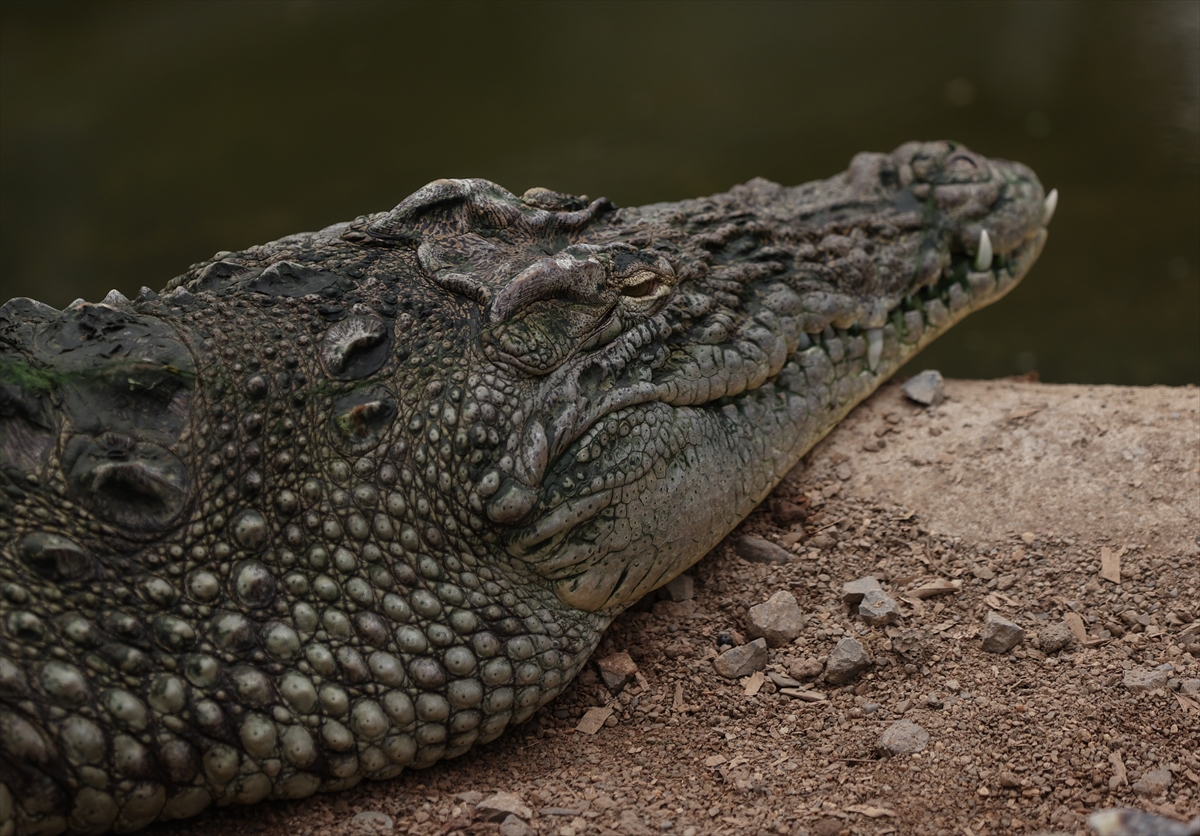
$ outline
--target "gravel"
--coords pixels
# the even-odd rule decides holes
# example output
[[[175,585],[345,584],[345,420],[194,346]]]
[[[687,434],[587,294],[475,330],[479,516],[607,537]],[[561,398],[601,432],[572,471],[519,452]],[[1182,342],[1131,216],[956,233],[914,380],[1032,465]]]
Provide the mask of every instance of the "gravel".
[[[1057,386],[1000,381],[946,383],[950,398],[933,410],[914,406],[889,384],[839,426],[772,496],[808,508],[802,539],[787,563],[748,563],[734,552],[738,536],[782,541],[789,532],[764,508],[691,570],[695,597],[686,616],[636,607],[617,618],[583,671],[561,696],[495,742],[427,770],[293,802],[212,808],[197,819],[159,827],[174,836],[367,836],[353,817],[374,810],[394,819],[394,836],[495,834],[503,824],[480,816],[477,804],[503,790],[517,796],[533,815],[510,824],[541,836],[667,833],[682,836],[814,836],[817,832],[904,836],[1026,836],[1048,833],[1094,836],[1086,821],[1095,811],[1143,807],[1144,836],[1182,833],[1200,813],[1200,710],[1187,684],[1200,678],[1196,531],[1200,531],[1200,390],[1190,389]],[[729,680],[713,670],[722,633],[739,646],[747,609],[785,588],[795,596],[807,622],[789,644],[762,648],[764,683],[751,695],[745,686],[756,672]],[[843,583],[870,575],[879,579],[901,608],[897,624],[871,628],[841,600]],[[1002,611],[1038,637],[1000,656],[982,651],[980,636],[988,610]],[[843,637],[859,641],[876,663],[844,685],[820,678],[830,653]],[[929,733],[929,746],[913,755],[878,757],[881,732],[903,718]],[[595,660],[626,652],[639,670],[618,695],[607,689]],[[1041,631],[1070,615],[1080,619],[1078,641],[1050,654],[1041,648]],[[1170,663],[1163,687],[1133,692],[1123,684],[1126,670],[1154,673]],[[1133,788],[1155,770],[1169,770],[1174,782],[1150,797]],[[1104,547],[1121,556],[1121,583],[1098,578]],[[592,735],[575,731],[589,708],[611,709]],[[853,466],[850,480],[839,479],[833,456],[846,455]],[[887,448],[868,454],[861,445],[886,430]],[[908,592],[937,583],[949,591],[923,599]],[[970,567],[986,564],[995,571],[991,582],[975,578]],[[771,672],[802,685],[777,685]],[[924,703],[932,692],[942,708]]]

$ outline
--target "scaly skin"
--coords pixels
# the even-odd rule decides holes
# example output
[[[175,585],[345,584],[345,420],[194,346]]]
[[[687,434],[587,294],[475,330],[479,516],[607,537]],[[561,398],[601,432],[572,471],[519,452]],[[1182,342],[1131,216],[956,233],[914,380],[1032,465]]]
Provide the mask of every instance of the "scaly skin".
[[[436,181],[388,211],[197,264],[163,291],[56,310],[19,298],[0,309],[0,836],[128,831],[218,806],[331,791],[457,756],[518,724],[567,686],[618,612],[697,561],[749,512],[810,447],[908,358],[960,317],[1008,292],[1030,267],[1046,238],[1043,188],[1025,166],[987,160],[951,143],[910,144],[889,155],[861,154],[836,178],[789,189],[759,179],[712,198],[627,209],[535,189],[519,199],[487,181]],[[995,258],[978,253],[985,229]]]

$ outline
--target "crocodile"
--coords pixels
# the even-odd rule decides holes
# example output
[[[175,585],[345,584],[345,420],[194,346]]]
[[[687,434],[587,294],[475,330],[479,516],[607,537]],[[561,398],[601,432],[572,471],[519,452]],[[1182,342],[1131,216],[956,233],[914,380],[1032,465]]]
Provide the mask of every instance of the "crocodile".
[[[519,197],[486,180],[436,180],[389,210],[197,263],[158,292],[54,308],[19,297],[0,312],[0,836],[127,832],[222,805],[304,797],[452,759],[523,721],[565,689],[617,614],[700,559],[745,517],[821,437],[903,363],[959,319],[1011,291],[1040,254],[1057,200],[1023,164],[987,159],[954,142],[909,143],[890,153],[859,153],[840,176],[791,188],[758,179],[711,197],[632,208],[536,188]]]

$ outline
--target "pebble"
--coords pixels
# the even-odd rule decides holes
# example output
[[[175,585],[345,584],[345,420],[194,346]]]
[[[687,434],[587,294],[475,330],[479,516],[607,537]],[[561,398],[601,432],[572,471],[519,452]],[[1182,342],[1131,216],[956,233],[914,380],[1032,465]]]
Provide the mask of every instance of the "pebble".
[[[924,656],[924,647],[926,636],[922,630],[914,628],[906,628],[890,633],[892,650],[907,662],[920,662]]]
[[[787,673],[795,679],[799,680],[815,678],[821,674],[824,669],[823,665],[819,660],[812,658],[805,658],[803,659],[793,660],[787,664]]]
[[[943,375],[937,370],[924,370],[912,378],[903,385],[902,390],[909,399],[925,406],[935,406],[943,401],[945,396]]]
[[[797,523],[801,523],[806,521],[808,512],[804,506],[784,500],[781,500],[773,505],[773,515],[777,523],[784,527],[789,527]]]
[[[392,817],[377,811],[365,811],[357,814],[352,818],[351,823],[366,829],[370,832],[380,833],[394,830],[394,821]]]
[[[789,643],[800,635],[804,626],[801,612],[795,597],[789,591],[780,591],[771,596],[767,601],[750,608],[748,612],[747,633],[753,638],[763,637],[769,647],[777,647]]]
[[[1025,634],[1023,628],[993,611],[989,611],[986,617],[982,637],[982,649],[986,652],[1000,654],[1008,652],[1022,642]]]
[[[501,836],[532,836],[533,832],[529,825],[515,814],[512,814],[507,816],[500,825],[498,832]]]
[[[851,606],[859,604],[869,592],[882,592],[882,588],[878,580],[873,576],[865,576],[855,580],[844,583],[842,590],[842,601]]]
[[[767,643],[766,639],[760,637],[747,644],[731,648],[722,653],[713,659],[713,665],[718,674],[729,679],[736,679],[764,668],[768,660]]]
[[[1170,665],[1163,665],[1155,669],[1134,668],[1125,672],[1123,679],[1124,686],[1131,692],[1148,692],[1158,689],[1165,688],[1170,674],[1175,669]]]
[[[1047,654],[1055,653],[1075,643],[1075,637],[1069,625],[1064,621],[1059,621],[1044,628],[1037,634],[1041,651]]]
[[[1095,812],[1088,817],[1088,823],[1098,836],[1196,836],[1200,831],[1200,815],[1187,822],[1182,822],[1156,814],[1134,809],[1110,809]]]
[[[509,818],[528,819],[532,817],[532,811],[518,796],[507,792],[500,792],[480,801],[476,807],[476,815],[488,821],[502,821],[507,825]]]
[[[873,627],[885,626],[894,622],[901,615],[897,602],[881,590],[875,590],[867,593],[858,607],[858,613],[865,623]]]
[[[695,595],[694,579],[689,574],[682,574],[673,579],[666,584],[664,588],[667,596],[671,601],[680,602],[693,599]]]
[[[908,720],[899,720],[890,725],[881,735],[876,744],[876,751],[882,756],[887,757],[915,753],[921,751],[927,747],[929,740],[929,733],[919,725]]]
[[[833,684],[844,684],[854,679],[872,663],[869,655],[863,645],[858,640],[846,637],[840,640],[830,654],[825,669],[825,676],[827,681]]]
[[[1172,785],[1174,780],[1170,770],[1163,768],[1148,771],[1132,785],[1133,790],[1141,795],[1156,796],[1166,791]]]
[[[1200,695],[1200,679],[1192,678],[1183,680],[1181,685],[1181,689],[1184,694],[1194,696]]]
[[[786,563],[792,559],[792,554],[780,546],[755,536],[745,535],[735,540],[735,552],[742,558],[750,562],[763,563]]]
[[[616,695],[632,680],[638,671],[638,667],[627,652],[619,652],[599,659],[596,663],[605,685],[612,694]]]

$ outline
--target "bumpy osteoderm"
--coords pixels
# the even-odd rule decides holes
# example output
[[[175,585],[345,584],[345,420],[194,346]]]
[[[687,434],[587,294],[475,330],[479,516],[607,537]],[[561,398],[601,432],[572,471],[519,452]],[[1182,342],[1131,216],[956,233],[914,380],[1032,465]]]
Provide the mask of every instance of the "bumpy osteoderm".
[[[910,356],[961,317],[1009,291],[1037,258],[1055,202],[1023,165],[988,160],[952,143],[907,144],[891,154],[860,154],[842,176],[790,189],[760,179],[711,198],[627,209],[535,188],[519,198],[484,180],[436,181],[389,211],[236,253],[221,253],[154,292],[55,309],[23,298],[0,310],[0,835],[124,832],[219,805],[308,796],[453,758],[531,716],[576,674],[616,613],[697,561],[757,504],[808,448]]]

